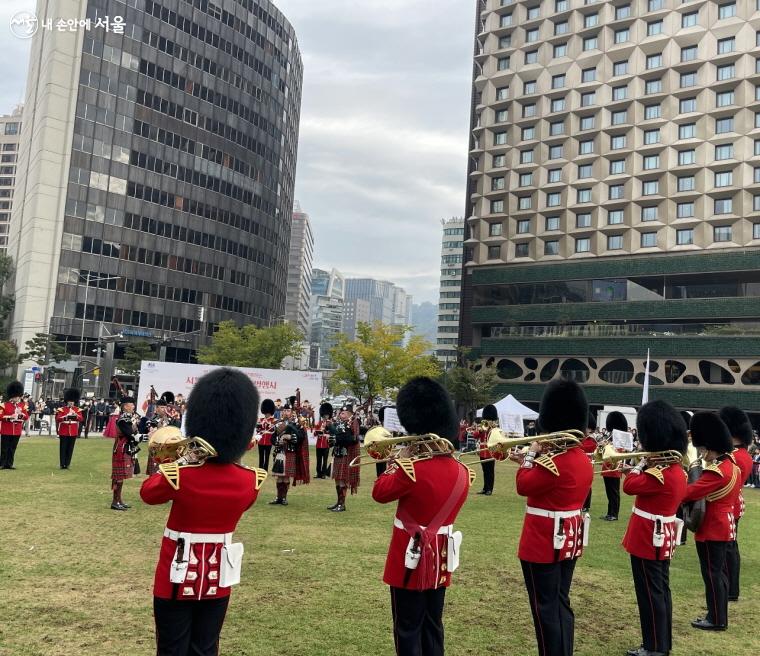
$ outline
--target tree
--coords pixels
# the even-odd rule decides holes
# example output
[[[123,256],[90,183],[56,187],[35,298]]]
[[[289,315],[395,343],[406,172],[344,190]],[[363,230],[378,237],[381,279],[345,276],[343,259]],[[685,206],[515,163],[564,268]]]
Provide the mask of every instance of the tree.
[[[119,368],[124,371],[127,375],[135,376],[139,374],[142,361],[153,359],[154,354],[153,347],[150,343],[143,341],[139,341],[130,344],[126,347],[124,359],[119,363]]]
[[[462,408],[465,414],[489,403],[493,400],[493,392],[498,381],[495,369],[482,366],[478,370],[462,356],[458,365],[446,371],[441,378],[441,382],[451,395],[458,407]]]
[[[420,336],[412,336],[404,346],[403,339],[412,328],[405,326],[390,326],[377,322],[372,325],[359,322],[356,340],[350,342],[345,335],[339,335],[337,344],[331,351],[332,362],[338,366],[330,380],[330,389],[334,394],[347,390],[361,402],[385,394],[393,396],[399,387],[414,376],[426,376],[437,377],[440,373],[440,367],[434,356],[425,354],[431,347],[430,343]]]
[[[299,330],[291,324],[287,323],[261,328],[251,323],[238,328],[234,321],[224,321],[219,324],[210,344],[199,349],[198,363],[229,366],[279,369],[284,358],[290,356],[296,358],[301,354],[303,337]]]
[[[51,335],[47,333],[36,333],[35,337],[27,341],[25,344],[27,351],[19,356],[20,361],[32,360],[41,366],[54,362],[57,363],[68,359],[68,353],[65,347],[61,344],[55,341]]]

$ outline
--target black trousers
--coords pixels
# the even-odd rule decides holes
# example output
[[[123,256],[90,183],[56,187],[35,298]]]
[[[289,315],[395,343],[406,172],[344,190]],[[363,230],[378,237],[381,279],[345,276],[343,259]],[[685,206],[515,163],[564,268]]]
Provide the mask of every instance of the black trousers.
[[[572,656],[574,639],[574,614],[570,605],[569,594],[576,562],[575,558],[548,564],[540,563],[533,563],[521,560],[521,564],[534,623],[539,656]]]
[[[13,466],[14,462],[16,449],[20,438],[20,436],[2,435],[0,438],[0,468],[9,468]]]
[[[729,542],[705,541],[703,542],[696,542],[697,552],[699,558],[702,576],[705,586],[707,612],[706,619],[714,624],[728,626],[728,579],[725,567],[726,553]]]
[[[728,544],[726,552],[726,572],[728,580],[728,599],[738,599],[740,592],[740,568],[741,562],[738,544],[738,527],[740,518],[735,517],[735,531],[736,539]]]
[[[442,620],[446,587],[421,591],[390,587],[394,640],[397,656],[444,656],[444,630]]]
[[[104,428],[106,423],[107,417],[106,415],[96,415],[95,424],[96,422],[96,432],[102,432]]]
[[[72,457],[77,437],[73,436],[59,436],[59,456],[60,466],[68,468],[69,467]]]
[[[154,597],[154,614],[156,629],[157,656],[219,656],[219,639],[230,597],[195,601],[168,600]]]
[[[608,508],[607,515],[610,516],[618,517],[620,506],[620,478],[612,477],[603,477],[608,503]]]
[[[316,474],[318,477],[323,476],[327,476],[327,467],[329,451],[329,448],[317,448],[316,451]]]
[[[590,489],[589,491],[586,499],[583,506],[583,511],[588,510],[591,508],[592,496],[592,490]]]
[[[630,559],[639,613],[643,644],[644,648],[648,650],[666,653],[672,649],[672,601],[669,583],[669,574],[670,560],[659,561],[639,558],[631,555]]]
[[[269,467],[269,461],[271,449],[271,445],[258,445],[259,463],[259,468],[268,471]]]
[[[481,465],[483,472],[484,483],[483,484],[483,490],[487,492],[492,492],[493,490],[495,478],[495,461],[491,460],[486,462],[481,461]]]

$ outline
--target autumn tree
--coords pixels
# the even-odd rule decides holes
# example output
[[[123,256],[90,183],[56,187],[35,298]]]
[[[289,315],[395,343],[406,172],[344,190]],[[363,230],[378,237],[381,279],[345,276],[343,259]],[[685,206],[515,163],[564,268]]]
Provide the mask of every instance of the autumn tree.
[[[493,401],[493,394],[498,381],[496,370],[492,367],[479,366],[472,363],[461,353],[458,365],[445,371],[441,378],[441,382],[449,392],[458,407],[466,414]]]
[[[298,358],[301,353],[303,337],[300,331],[290,323],[286,323],[260,328],[252,324],[239,327],[232,321],[224,321],[219,324],[210,344],[199,348],[198,363],[229,366],[278,369],[286,357]]]
[[[130,342],[125,351],[125,357],[119,363],[118,367],[128,375],[132,376],[136,376],[140,373],[142,361],[154,359],[154,355],[153,346],[149,343],[145,341]]]

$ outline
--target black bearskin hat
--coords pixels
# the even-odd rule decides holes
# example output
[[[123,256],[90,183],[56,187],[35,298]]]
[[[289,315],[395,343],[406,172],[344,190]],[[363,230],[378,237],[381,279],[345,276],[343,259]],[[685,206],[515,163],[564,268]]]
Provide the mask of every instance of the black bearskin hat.
[[[295,396],[289,396],[287,400],[288,403],[293,409],[296,405],[297,397]]]
[[[319,408],[319,418],[327,417],[332,418],[334,411],[333,406],[329,403],[322,403]]]
[[[729,429],[716,413],[703,411],[694,414],[691,420],[690,429],[692,440],[692,444],[696,447],[702,447],[718,453],[730,453],[733,449],[733,444]]]
[[[8,399],[22,396],[24,389],[23,384],[18,381],[13,381],[9,383],[6,389],[6,396]]]
[[[688,445],[687,428],[681,414],[667,402],[660,400],[655,400],[644,405],[637,414],[636,425],[639,439],[645,451],[656,451],[675,450],[685,454]]]
[[[718,412],[721,419],[727,426],[732,437],[738,439],[744,447],[748,447],[752,444],[753,438],[753,430],[749,419],[745,412],[739,408],[734,406],[725,406]]]
[[[119,400],[119,404],[122,405],[128,403],[136,404],[136,399],[132,396],[130,394],[126,394],[126,395],[121,396]]]
[[[211,371],[200,378],[192,389],[187,402],[186,433],[187,437],[199,437],[205,440],[217,450],[216,462],[225,463],[235,463],[245,452],[255,430],[259,405],[259,394],[248,376],[232,368],[223,367]]]
[[[78,403],[81,397],[80,390],[75,388],[68,388],[63,391],[63,399],[65,403],[71,402]]]
[[[490,421],[498,421],[498,413],[497,409],[494,405],[490,404],[484,407],[482,411],[482,419]]]
[[[167,404],[173,404],[175,401],[175,395],[170,391],[165,391],[161,396],[160,400],[165,402],[163,403]]]
[[[624,414],[618,411],[611,411],[606,418],[606,429],[611,432],[613,430],[628,431],[628,423]]]
[[[458,421],[453,402],[445,388],[437,382],[427,377],[417,377],[408,381],[399,391],[397,398],[397,411],[400,422],[409,434],[420,434],[433,433],[443,438],[454,440],[458,434]]]
[[[267,398],[262,401],[260,410],[262,414],[266,414],[273,415],[276,410],[275,402],[271,399]]]
[[[540,403],[538,424],[542,433],[547,433],[571,429],[585,431],[588,425],[588,419],[589,411],[586,396],[582,388],[575,381],[563,380],[557,380],[548,384],[545,390]]]

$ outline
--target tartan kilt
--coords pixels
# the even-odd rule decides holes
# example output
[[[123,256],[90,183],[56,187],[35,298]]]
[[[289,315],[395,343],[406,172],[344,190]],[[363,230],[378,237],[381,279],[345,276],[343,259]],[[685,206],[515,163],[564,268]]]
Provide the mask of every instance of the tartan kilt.
[[[347,447],[348,455],[344,457],[333,457],[332,477],[336,482],[347,484],[351,489],[354,494],[359,485],[360,475],[360,467],[349,467],[349,463],[356,457],[360,455],[360,445],[357,443]]]
[[[297,452],[290,451],[286,451],[285,454],[284,472],[283,476],[287,477],[289,479],[295,478],[297,471],[296,462],[297,464]]]
[[[112,481],[117,482],[132,478],[134,471],[134,465],[133,458],[125,451],[129,440],[125,437],[116,437],[112,455]]]

